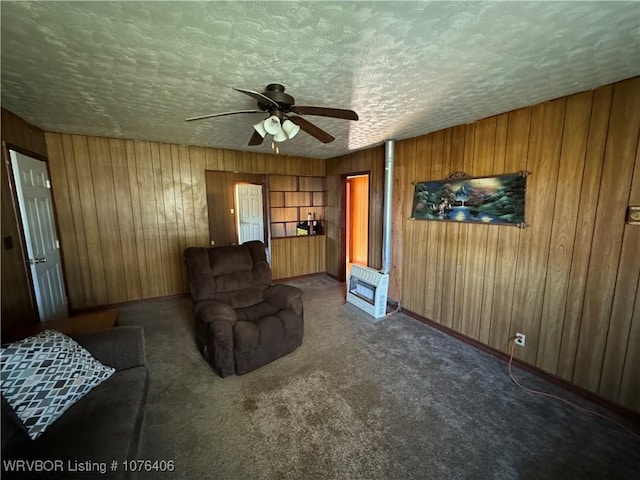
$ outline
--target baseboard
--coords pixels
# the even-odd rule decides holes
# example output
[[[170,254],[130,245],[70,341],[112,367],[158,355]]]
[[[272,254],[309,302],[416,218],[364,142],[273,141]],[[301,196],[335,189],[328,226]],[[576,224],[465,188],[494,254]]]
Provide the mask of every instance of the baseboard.
[[[123,302],[102,305],[75,309],[71,308],[69,312],[71,316],[95,312],[110,309],[123,307],[142,303],[166,301],[172,299],[185,297],[189,297],[189,293],[182,293],[180,294],[176,294],[164,296],[147,298]]]
[[[176,298],[188,297],[191,295],[187,292],[184,293],[155,297],[141,299],[123,302],[99,305],[90,307],[78,308],[70,308],[70,315],[76,315],[116,308],[148,302],[158,302],[165,301]],[[329,275],[325,272],[317,272],[315,273],[272,280],[275,283],[281,283],[293,280],[323,275]]]
[[[562,378],[547,372],[533,365],[513,357],[512,363],[522,369],[546,380],[597,405],[598,405],[626,418],[640,426],[640,414],[626,408],[572,383]],[[460,340],[474,347],[484,351],[508,363],[511,356],[495,348],[485,344],[425,317],[408,310],[401,308],[401,312],[421,322]]]
[[[289,277],[274,279],[273,282],[276,283],[283,283],[294,280],[307,278],[319,276],[326,276],[326,275],[330,276],[328,273],[324,272],[316,272],[314,273],[301,275],[297,276]]]

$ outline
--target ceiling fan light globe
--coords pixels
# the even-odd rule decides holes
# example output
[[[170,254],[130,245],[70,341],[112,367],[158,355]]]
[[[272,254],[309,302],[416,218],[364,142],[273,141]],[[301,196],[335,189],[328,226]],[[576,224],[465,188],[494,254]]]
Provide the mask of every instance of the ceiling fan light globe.
[[[282,128],[286,134],[289,139],[293,139],[297,134],[300,130],[300,126],[299,126],[288,119],[283,122],[282,127]]]
[[[265,121],[263,120],[253,125],[253,127],[258,134],[264,139],[267,133],[264,126]]]
[[[277,142],[281,142],[285,141],[289,138],[286,133],[283,129],[280,129],[280,131],[274,135],[273,139]]]
[[[275,135],[282,131],[282,126],[281,128],[280,120],[275,114],[264,120],[264,128],[266,132],[272,135]]]

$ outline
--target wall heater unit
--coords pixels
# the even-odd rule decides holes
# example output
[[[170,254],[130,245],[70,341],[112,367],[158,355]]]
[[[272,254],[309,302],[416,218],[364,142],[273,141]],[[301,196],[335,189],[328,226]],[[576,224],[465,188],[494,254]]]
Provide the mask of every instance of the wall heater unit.
[[[352,265],[348,281],[347,301],[371,315],[377,319],[385,317],[386,313],[387,300],[389,280],[389,275],[370,268],[357,265]]]

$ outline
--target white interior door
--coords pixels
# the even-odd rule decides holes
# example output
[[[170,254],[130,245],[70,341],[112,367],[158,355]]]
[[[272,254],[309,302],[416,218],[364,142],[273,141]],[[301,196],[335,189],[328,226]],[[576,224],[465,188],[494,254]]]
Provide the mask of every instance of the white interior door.
[[[246,184],[236,184],[237,227],[239,244],[252,240],[259,240],[264,242],[264,226],[262,185]]]
[[[67,317],[68,308],[54,217],[50,183],[45,162],[27,156],[11,150],[10,153],[24,235],[40,320],[44,321]]]

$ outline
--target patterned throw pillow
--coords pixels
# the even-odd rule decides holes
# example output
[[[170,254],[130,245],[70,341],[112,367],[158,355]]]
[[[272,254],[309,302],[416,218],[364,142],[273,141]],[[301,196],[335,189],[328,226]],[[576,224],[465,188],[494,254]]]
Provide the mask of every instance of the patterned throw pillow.
[[[3,346],[0,358],[2,394],[25,426],[30,437],[34,440],[45,431],[49,426],[77,401],[112,375],[116,369],[104,365],[72,339],[54,330],[47,330],[37,335]]]

